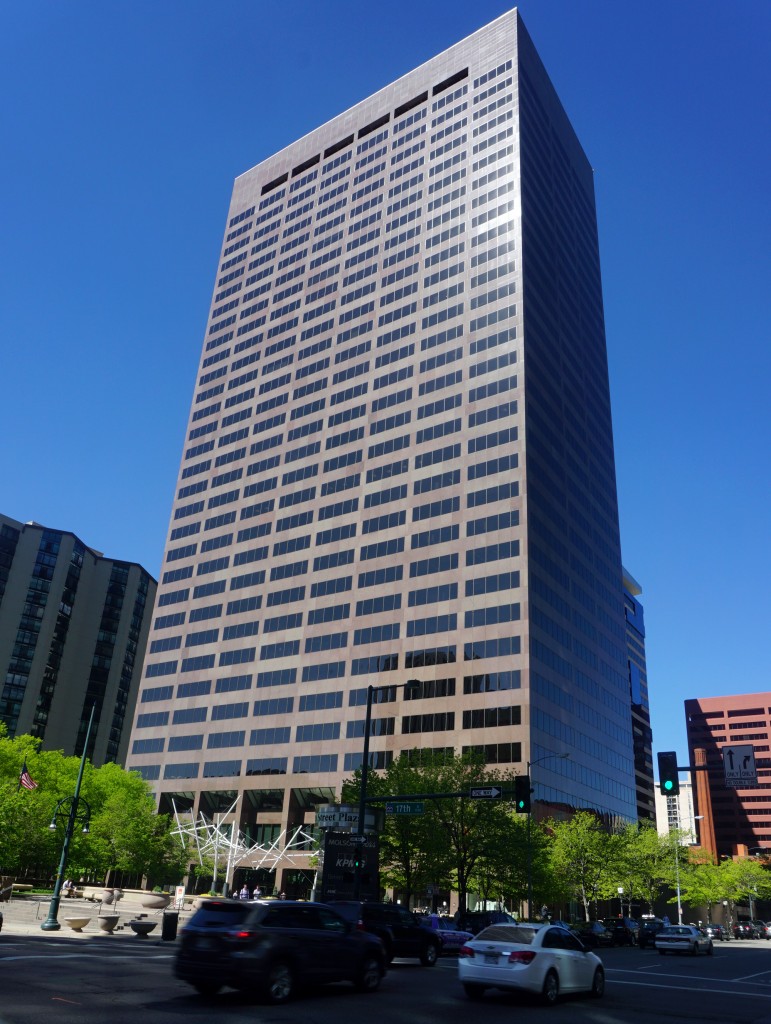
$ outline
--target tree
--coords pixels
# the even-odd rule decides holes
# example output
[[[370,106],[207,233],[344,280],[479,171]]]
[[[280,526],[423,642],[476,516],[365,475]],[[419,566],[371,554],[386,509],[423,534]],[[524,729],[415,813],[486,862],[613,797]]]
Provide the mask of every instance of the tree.
[[[712,862],[703,862],[693,863],[690,869],[681,880],[681,891],[683,899],[691,905],[707,905],[707,922],[712,923],[712,906],[732,898],[732,887],[725,863],[719,866]]]
[[[572,819],[564,821],[551,821],[550,828],[553,839],[551,851],[552,865],[556,876],[560,878],[567,894],[582,903],[586,920],[590,920],[590,905],[597,902],[602,893],[603,884],[613,880],[617,872],[614,865],[613,840],[596,816],[587,812],[578,812]]]
[[[672,877],[675,854],[673,843],[679,843],[681,833],[670,832],[666,835],[660,835],[651,823],[629,823],[614,841],[617,878],[630,902],[634,899],[642,900],[647,904],[649,912],[653,913],[653,905],[665,884]],[[606,894],[612,896],[617,893],[608,891],[606,886]]]
[[[771,876],[764,866],[753,858],[747,858],[734,861],[725,861],[725,870],[728,883],[729,898],[735,902],[747,902],[752,910],[754,900],[768,898],[771,894]]]
[[[423,880],[452,887],[459,893],[461,909],[465,909],[474,874],[483,858],[494,858],[496,842],[506,830],[503,820],[509,811],[502,799],[473,799],[467,796],[472,788],[492,786],[512,787],[512,777],[486,768],[481,755],[470,753],[459,756],[414,751],[402,754],[384,773],[370,773],[367,795],[382,793],[393,795],[463,793],[462,797],[425,800],[425,813],[420,820],[401,820],[396,816],[387,816],[385,832],[381,838],[381,857],[384,879],[401,879],[411,894]],[[358,797],[359,776],[343,784],[342,798],[353,803]]]
[[[86,760],[81,787],[81,796],[91,812],[89,833],[76,828],[70,845],[69,864],[73,875],[108,879],[110,871],[121,870],[154,876],[165,881],[179,881],[188,857],[179,840],[172,837],[169,816],[155,814],[154,799],[148,785],[137,773],[128,772],[112,762],[96,768]],[[49,826],[59,801],[73,795],[81,758],[67,757],[60,751],[42,751],[40,740],[25,735],[9,740],[5,727],[0,724],[0,866],[13,875],[44,874],[52,878],[57,870],[62,846],[64,822],[70,806],[65,804],[58,818],[58,828],[51,830]],[[19,789],[19,776],[24,762],[37,786],[34,790]]]
[[[379,837],[382,884],[402,891],[407,899],[433,884],[438,884],[450,874],[447,846],[436,829],[431,801],[426,801],[423,815],[386,815],[384,830]],[[417,751],[402,754],[383,771],[370,773],[368,777],[368,797],[418,794],[427,792],[427,782],[421,767],[421,758]],[[344,781],[342,789],[342,801],[354,804],[358,802],[362,773],[358,768],[352,779]]]

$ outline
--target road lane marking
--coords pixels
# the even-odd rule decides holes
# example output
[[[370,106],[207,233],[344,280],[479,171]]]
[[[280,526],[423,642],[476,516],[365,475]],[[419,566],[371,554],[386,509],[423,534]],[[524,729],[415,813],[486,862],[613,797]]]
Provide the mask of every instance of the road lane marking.
[[[7,956],[0,956],[0,960],[48,959],[56,960],[75,959],[85,959],[94,960],[94,955],[89,953],[49,954],[26,954]],[[173,959],[173,954],[149,954],[138,951],[131,954],[120,954],[100,955],[99,960],[132,960],[140,958],[150,960],[168,960]]]
[[[726,980],[738,981],[744,981],[765,975],[771,974],[771,969],[765,971],[738,978],[732,979],[728,979]]]
[[[754,992],[742,993],[720,989],[708,989],[701,987],[680,986],[659,984],[650,984],[645,982],[625,981],[614,980],[612,984],[617,985],[636,986],[641,987],[663,989],[684,992],[688,992],[720,994],[734,998],[741,996],[752,998],[771,1000],[771,994],[767,994]]]

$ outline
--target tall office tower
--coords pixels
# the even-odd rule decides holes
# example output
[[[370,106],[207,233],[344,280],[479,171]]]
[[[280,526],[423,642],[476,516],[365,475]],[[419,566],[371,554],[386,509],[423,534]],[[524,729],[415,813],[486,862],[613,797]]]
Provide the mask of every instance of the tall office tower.
[[[367,685],[377,685],[370,746],[374,769],[412,748],[482,752],[490,765],[523,773],[531,761],[536,806],[593,807],[611,821],[637,819],[613,444],[592,171],[515,9],[251,169],[235,182],[181,465],[129,763],[153,783],[161,806],[224,813],[238,800],[234,818],[254,843],[313,820],[314,806],[339,796],[341,782],[361,764]]]
[[[0,514],[0,666],[4,667],[0,717],[11,737],[27,733],[42,740],[43,749],[61,749],[68,755],[82,755],[92,707],[95,711],[87,754],[95,764],[125,761],[157,582],[138,564],[106,558],[69,532],[45,528],[34,522],[22,523]]]
[[[656,822],[656,802],[655,798],[651,726],[647,679],[644,614],[642,605],[638,599],[642,589],[638,582],[624,568],[623,577],[623,591],[626,625],[626,640],[631,701],[637,807],[637,816],[640,821]]]
[[[688,765],[700,764],[696,751],[702,751],[707,770],[693,775],[695,787],[695,812],[699,822],[700,844],[714,850],[719,857],[771,852],[771,796],[769,792],[771,777],[771,691],[748,694],[689,699],[684,702],[688,745]],[[754,762],[758,782],[751,779],[744,785],[726,783],[726,769],[751,769]],[[752,761],[745,763],[744,758],[751,748]],[[711,822],[713,829],[712,837],[707,833]]]

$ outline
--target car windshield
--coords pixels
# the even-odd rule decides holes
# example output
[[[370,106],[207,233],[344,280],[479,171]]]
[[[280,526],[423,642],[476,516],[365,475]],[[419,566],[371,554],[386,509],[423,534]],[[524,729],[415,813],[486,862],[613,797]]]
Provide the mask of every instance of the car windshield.
[[[500,942],[510,942],[530,945],[539,929],[503,924],[496,924],[486,928],[476,936],[477,940]]]

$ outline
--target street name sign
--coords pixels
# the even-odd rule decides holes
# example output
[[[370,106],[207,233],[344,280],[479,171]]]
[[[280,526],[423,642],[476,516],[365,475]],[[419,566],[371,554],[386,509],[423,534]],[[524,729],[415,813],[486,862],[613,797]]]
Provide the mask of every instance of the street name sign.
[[[758,786],[754,750],[752,745],[739,745],[731,744],[722,748],[724,766],[725,784],[727,788],[741,788]]]
[[[485,788],[472,788],[470,791],[470,798],[500,798],[502,795],[502,790],[497,787],[487,787]]]
[[[390,802],[385,804],[386,814],[407,815],[419,815],[424,813],[424,803],[420,802]]]

